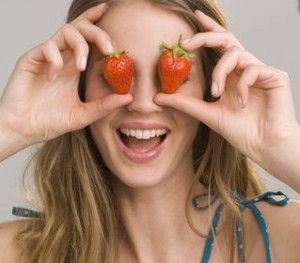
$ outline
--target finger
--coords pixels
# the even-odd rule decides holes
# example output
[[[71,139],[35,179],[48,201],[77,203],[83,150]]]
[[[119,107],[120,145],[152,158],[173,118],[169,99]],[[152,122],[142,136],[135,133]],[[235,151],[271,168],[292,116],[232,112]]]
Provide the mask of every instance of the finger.
[[[230,32],[225,31],[221,31],[219,32],[210,32],[198,33],[194,35],[190,38],[182,41],[182,47],[189,51],[191,51],[197,49],[201,47],[214,48],[218,48],[223,53],[228,49],[232,47],[232,46],[236,46],[242,49],[244,48],[242,46],[238,41]]]
[[[83,22],[77,24],[76,27],[78,30],[87,41],[95,44],[101,52],[105,55],[109,55],[109,54],[113,53],[113,47],[111,43],[111,40],[108,34],[103,30],[99,27],[93,24],[89,23],[85,21],[81,21]]]
[[[43,46],[41,51],[46,60],[49,64],[48,77],[49,82],[50,82],[54,81],[57,77],[58,73],[63,67],[63,61],[62,57],[58,48],[53,41],[49,40]]]
[[[247,65],[252,64],[256,64],[261,65],[259,64],[263,64],[251,54],[239,48],[235,47],[231,47],[220,59],[214,69],[212,75],[212,94],[215,98],[221,96],[224,91],[227,77],[234,71],[239,74],[241,74]]]
[[[132,101],[132,97],[130,94],[122,95],[114,94],[110,94],[100,99],[95,101],[87,102],[83,103],[82,106],[78,112],[76,112],[77,118],[77,122],[80,127],[84,127],[100,119],[110,113],[114,110],[118,108],[126,105]]]
[[[154,99],[155,103],[160,104],[158,105],[164,106],[171,107],[177,110],[185,113],[197,119],[212,129],[217,130],[217,124],[216,120],[217,120],[218,111],[215,103],[209,103],[194,97],[181,94],[178,93],[174,94],[165,94],[161,93],[156,95]]]
[[[113,53],[113,48],[111,40],[107,33],[99,28],[98,26],[94,25],[101,18],[108,8],[108,5],[105,3],[98,5],[89,9],[71,22],[71,24],[79,30],[84,36],[87,40],[91,42],[96,44],[101,52],[106,55]]]
[[[272,89],[289,86],[289,80],[288,76],[285,72],[263,65],[250,64],[246,67],[237,84],[238,94],[240,103],[239,103],[242,108],[247,106],[249,98],[249,89],[255,86],[262,89]],[[259,86],[255,85],[259,82]]]
[[[213,19],[199,10],[197,10],[196,9],[195,14],[199,21],[202,25],[206,31],[211,31],[220,32],[225,31],[227,30],[223,27]]]
[[[90,8],[84,12],[79,16],[72,21],[71,23],[74,24],[78,23],[78,22],[83,20],[87,20],[91,23],[96,23],[102,16],[108,8],[108,6],[106,3],[102,3],[102,4],[97,5]]]
[[[75,61],[77,68],[81,71],[85,70],[86,66],[89,49],[88,45],[85,39],[84,38],[75,27],[70,24],[67,24],[62,27],[52,38],[52,40],[56,42],[58,49],[62,51],[68,48],[70,48],[74,51]]]
[[[195,14],[199,21],[207,32],[203,32],[196,34],[191,38],[183,41],[182,44],[183,47],[191,51],[202,46],[205,47],[218,48],[223,51],[232,46],[237,46],[242,48],[242,46],[232,33],[229,32],[222,26],[216,21],[210,17],[199,10],[195,10]]]
[[[56,78],[57,74],[61,69],[63,66],[63,60],[60,52],[57,46],[54,41],[50,40],[49,40],[44,43],[28,52],[25,56],[24,59],[29,59],[34,61],[37,62],[45,61],[49,66],[48,73],[47,75],[50,82],[54,80]]]

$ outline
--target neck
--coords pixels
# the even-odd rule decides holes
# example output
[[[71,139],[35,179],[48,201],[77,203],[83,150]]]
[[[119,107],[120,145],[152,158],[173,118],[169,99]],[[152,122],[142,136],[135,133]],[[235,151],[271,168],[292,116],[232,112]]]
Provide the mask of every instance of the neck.
[[[130,262],[178,262],[178,254],[173,251],[181,251],[183,259],[181,262],[186,262],[188,255],[195,255],[199,256],[199,245],[200,239],[191,229],[186,218],[186,200],[192,184],[194,175],[192,171],[180,176],[175,176],[171,179],[155,187],[140,189],[130,189],[119,183],[115,184],[115,190],[122,223],[124,236],[120,245],[120,254],[130,256]],[[198,193],[204,191],[204,187],[199,184],[194,190]],[[189,251],[194,248],[196,252]]]

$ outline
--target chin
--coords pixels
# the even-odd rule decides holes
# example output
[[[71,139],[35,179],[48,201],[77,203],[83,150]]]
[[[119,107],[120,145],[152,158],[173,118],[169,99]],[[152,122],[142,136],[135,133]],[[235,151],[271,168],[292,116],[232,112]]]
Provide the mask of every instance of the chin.
[[[154,167],[146,165],[142,166],[128,167],[124,166],[124,169],[119,169],[123,167],[122,166],[117,169],[112,169],[112,173],[116,180],[112,180],[117,183],[132,189],[138,189],[153,188],[163,184],[169,177],[170,172],[166,171],[167,170],[160,167]]]

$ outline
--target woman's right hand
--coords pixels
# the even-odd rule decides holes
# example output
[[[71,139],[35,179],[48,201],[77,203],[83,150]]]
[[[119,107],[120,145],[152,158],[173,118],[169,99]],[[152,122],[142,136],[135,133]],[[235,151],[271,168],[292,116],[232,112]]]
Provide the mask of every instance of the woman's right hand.
[[[78,88],[80,72],[85,70],[89,51],[88,42],[94,44],[103,55],[108,55],[111,51],[110,37],[94,23],[98,21],[107,9],[106,3],[91,8],[70,23],[65,25],[49,40],[28,52],[19,59],[0,100],[0,132],[11,138],[16,138],[25,145],[20,145],[20,149],[33,144],[54,138],[64,133],[83,128],[106,115],[116,108],[131,102],[131,95],[122,95],[110,94],[103,97],[99,100],[85,103],[80,100],[78,94]]]

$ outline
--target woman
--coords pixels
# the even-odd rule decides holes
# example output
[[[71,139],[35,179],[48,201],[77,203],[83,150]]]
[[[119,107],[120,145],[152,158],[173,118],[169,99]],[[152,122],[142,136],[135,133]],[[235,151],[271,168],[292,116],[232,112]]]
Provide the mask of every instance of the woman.
[[[49,40],[25,54],[18,62],[0,101],[1,139],[1,160],[30,145],[43,142],[32,161],[35,186],[37,191],[37,213],[29,212],[30,219],[3,224],[0,233],[1,247],[5,247],[0,256],[1,261],[19,262],[209,262],[297,262],[300,255],[296,246],[300,240],[300,223],[299,203],[292,201],[287,206],[287,198],[279,193],[262,195],[259,179],[252,171],[249,158],[300,192],[300,166],[291,157],[300,153],[300,130],[294,112],[288,78],[285,73],[267,66],[245,51],[232,34],[226,31],[223,17],[214,1],[116,0],[104,5],[101,1],[74,0],[70,8],[68,22]],[[182,45],[186,50],[197,52],[189,77],[175,94],[161,94],[157,70],[157,64],[161,54],[160,46],[162,42],[174,44],[181,33],[183,37]],[[121,50],[126,50],[134,63],[136,72],[128,95],[115,95],[103,76],[103,59],[113,51],[112,42]],[[154,131],[156,135],[154,139],[141,140],[137,133]],[[21,215],[25,211],[16,209],[14,214]]]

